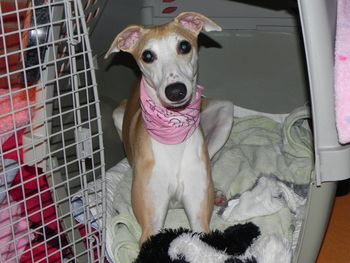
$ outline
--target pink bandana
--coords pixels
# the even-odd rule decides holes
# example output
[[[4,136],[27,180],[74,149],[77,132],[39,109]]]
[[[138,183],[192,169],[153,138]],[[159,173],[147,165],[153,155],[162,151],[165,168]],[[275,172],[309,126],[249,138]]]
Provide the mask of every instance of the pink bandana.
[[[165,144],[180,144],[190,137],[199,125],[200,117],[201,96],[203,88],[198,85],[195,94],[195,100],[185,108],[180,110],[172,110],[156,104],[154,102],[148,95],[145,90],[144,84],[142,78],[140,85],[140,95],[142,115],[144,121],[144,125],[150,136],[159,142]]]

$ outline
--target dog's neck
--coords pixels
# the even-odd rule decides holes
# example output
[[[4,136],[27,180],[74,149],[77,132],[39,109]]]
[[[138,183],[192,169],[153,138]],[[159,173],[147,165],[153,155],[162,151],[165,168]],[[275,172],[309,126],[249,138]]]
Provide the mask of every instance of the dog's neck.
[[[200,115],[201,97],[203,88],[197,84],[196,90],[194,93],[192,101],[185,108],[177,109],[170,109],[155,103],[147,93],[145,86],[144,79],[141,79],[140,86],[140,99],[143,121],[146,129],[151,137],[161,143],[174,145],[175,144],[179,144],[187,140],[194,132],[198,128],[200,120]]]

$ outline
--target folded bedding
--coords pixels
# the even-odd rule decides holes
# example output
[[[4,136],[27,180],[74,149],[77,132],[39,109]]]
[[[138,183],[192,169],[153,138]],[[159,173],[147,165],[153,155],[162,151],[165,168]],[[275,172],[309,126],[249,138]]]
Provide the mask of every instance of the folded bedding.
[[[290,114],[286,116],[283,122],[279,122],[267,116],[254,114],[243,117],[235,117],[234,126],[228,140],[221,151],[216,154],[213,166],[213,179],[216,187],[229,196],[233,196],[238,193],[243,192],[251,188],[255,183],[258,177],[263,174],[267,175],[272,174],[282,180],[291,182],[297,184],[307,184],[310,179],[310,175],[313,168],[312,136],[310,130],[305,127],[305,121],[310,116],[307,108],[298,108]],[[229,176],[227,176],[227,171],[231,171]],[[228,167],[233,170],[227,170]]]
[[[221,138],[219,142],[212,142],[213,147],[211,151],[212,163],[212,171],[215,188],[223,192],[229,200],[225,207],[215,207],[211,223],[211,229],[223,230],[232,225],[247,222],[253,222],[260,228],[261,237],[256,244],[264,244],[263,240],[273,240],[273,242],[283,242],[286,254],[291,255],[290,251],[295,248],[302,221],[308,188],[313,169],[313,154],[312,135],[307,123],[310,113],[306,107],[299,108],[289,114],[282,115],[266,114],[244,109],[235,106],[234,110],[233,127],[229,129],[228,138]],[[141,230],[132,212],[130,196],[132,176],[132,172],[126,158],[106,172],[107,202],[106,239],[106,248],[109,261],[126,263],[131,262],[137,257],[139,251],[138,240],[141,234]],[[101,186],[101,181],[94,181],[89,184],[87,189],[88,195],[84,195],[80,191],[73,197],[72,204],[76,220],[80,222],[85,222],[85,212],[81,209],[86,206],[90,208],[88,212],[93,216],[101,213],[102,207],[95,206],[96,194]],[[165,228],[190,227],[184,209],[170,209],[165,222]],[[216,135],[211,133],[210,139],[221,135],[218,128],[209,127],[203,131],[216,131]],[[93,227],[100,228],[102,222],[96,221]],[[229,109],[225,114],[232,113]],[[262,253],[261,250],[253,253]],[[214,105],[219,109],[219,104]]]

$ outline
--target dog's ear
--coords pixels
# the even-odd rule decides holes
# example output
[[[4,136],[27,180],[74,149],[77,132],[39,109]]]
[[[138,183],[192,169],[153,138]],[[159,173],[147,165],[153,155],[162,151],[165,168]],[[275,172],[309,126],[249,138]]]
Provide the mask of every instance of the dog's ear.
[[[184,28],[188,30],[193,34],[196,36],[203,30],[207,32],[214,31],[220,31],[223,29],[222,28],[210,19],[206,17],[205,16],[195,12],[183,12],[178,15],[174,20],[174,21]]]
[[[117,35],[106,54],[105,57],[106,59],[112,53],[116,52],[123,51],[131,53],[139,41],[141,37],[144,30],[141,26],[134,25],[126,28],[121,32]]]

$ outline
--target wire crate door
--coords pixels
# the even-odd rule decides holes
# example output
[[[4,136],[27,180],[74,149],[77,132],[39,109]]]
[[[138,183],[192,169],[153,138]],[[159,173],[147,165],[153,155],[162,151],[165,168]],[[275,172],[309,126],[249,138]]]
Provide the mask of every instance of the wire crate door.
[[[0,213],[2,217],[0,224],[0,262],[103,262],[105,242],[105,179],[101,116],[92,56],[84,14],[81,2],[73,0],[17,0],[0,2],[0,129]]]

